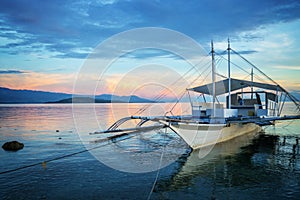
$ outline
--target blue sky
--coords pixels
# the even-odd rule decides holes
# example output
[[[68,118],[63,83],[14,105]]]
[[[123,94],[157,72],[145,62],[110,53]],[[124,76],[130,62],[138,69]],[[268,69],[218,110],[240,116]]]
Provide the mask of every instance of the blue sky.
[[[135,28],[150,27],[158,27],[171,29],[183,33],[198,42],[208,51],[211,38],[215,43],[216,49],[226,49],[226,40],[230,37],[233,49],[248,53],[244,55],[285,87],[291,90],[300,90],[300,83],[299,79],[300,71],[300,2],[291,0],[256,0],[248,1],[228,0],[212,1],[208,0],[188,1],[171,0],[167,1],[101,0],[89,1],[53,0],[49,1],[25,0],[2,0],[0,6],[0,86],[18,89],[25,89],[46,90],[71,93],[76,74],[85,61],[86,57],[102,42],[115,34]],[[107,86],[101,93],[111,92]],[[115,70],[116,74],[123,70]]]

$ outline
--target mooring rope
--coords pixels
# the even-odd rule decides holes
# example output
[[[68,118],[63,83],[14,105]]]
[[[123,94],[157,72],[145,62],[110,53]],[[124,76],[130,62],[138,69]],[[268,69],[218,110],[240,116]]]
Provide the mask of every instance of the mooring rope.
[[[73,156],[79,154],[89,151],[105,146],[109,144],[110,143],[105,143],[107,144],[102,144],[98,146],[93,147],[88,149],[83,150],[72,153],[57,157],[43,161],[42,161],[35,163],[23,166],[17,168],[4,171],[0,172],[0,176],[2,174],[5,174],[17,171],[28,168],[40,165],[44,166],[42,167],[46,166],[47,163],[58,160]],[[113,140],[114,139],[118,138],[118,136],[120,137],[124,136],[128,136],[130,134],[128,133],[124,134],[123,134],[111,136],[103,139],[99,142],[103,142],[107,141],[108,142]],[[127,139],[128,139],[128,137],[120,140],[117,141],[121,141]]]
[[[163,150],[161,154],[158,168],[155,179],[152,186],[151,191],[149,193],[147,200],[150,200],[152,194],[153,194],[155,187],[155,186],[157,183],[160,171],[162,164],[164,154],[166,146],[165,144]],[[167,132],[167,128],[165,128],[164,140],[165,139],[166,139]],[[170,121],[169,124],[170,126]]]

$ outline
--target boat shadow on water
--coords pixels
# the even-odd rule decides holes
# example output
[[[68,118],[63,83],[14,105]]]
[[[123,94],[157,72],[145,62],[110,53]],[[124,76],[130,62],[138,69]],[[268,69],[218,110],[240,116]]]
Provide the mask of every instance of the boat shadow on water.
[[[272,181],[276,186],[276,181],[280,186],[281,176],[287,174],[296,172],[299,178],[300,166],[299,140],[298,136],[287,136],[269,135],[262,132],[260,133],[252,133],[238,137],[232,140],[225,142],[216,144],[208,155],[202,158],[203,148],[191,151],[189,155],[184,155],[176,161],[177,166],[175,172],[168,177],[164,177],[157,183],[154,191],[158,193],[165,191],[174,191],[188,189],[195,186],[204,187],[208,186],[214,190],[219,187],[223,188],[232,188],[241,187],[245,189],[249,188],[258,187],[264,184],[265,190]]]

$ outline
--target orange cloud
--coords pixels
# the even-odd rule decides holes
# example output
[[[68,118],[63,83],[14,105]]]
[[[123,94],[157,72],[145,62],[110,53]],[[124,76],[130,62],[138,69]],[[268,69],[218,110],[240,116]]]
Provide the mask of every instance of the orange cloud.
[[[74,74],[50,74],[31,72],[27,72],[29,73],[15,74],[1,74],[0,77],[0,84],[2,87],[6,87],[14,89],[19,89],[40,90],[71,93],[72,91],[74,78]]]

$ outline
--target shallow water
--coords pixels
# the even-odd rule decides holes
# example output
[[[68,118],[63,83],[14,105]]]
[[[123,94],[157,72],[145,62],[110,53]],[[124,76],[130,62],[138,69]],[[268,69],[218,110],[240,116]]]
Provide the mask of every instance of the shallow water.
[[[7,199],[154,199],[270,199],[297,199],[300,195],[300,173],[299,134],[300,121],[288,121],[279,123],[275,126],[265,127],[264,134],[249,134],[231,141],[217,145],[209,155],[202,159],[198,157],[199,151],[191,152],[184,142],[174,134],[152,133],[137,134],[127,139],[101,143],[93,142],[110,135],[88,135],[107,126],[118,118],[132,114],[142,106],[138,104],[125,105],[117,104],[112,108],[111,104],[79,105],[75,109],[70,105],[61,105],[41,104],[39,105],[0,105],[0,136],[1,146],[5,141],[17,140],[25,144],[24,149],[14,152],[7,152],[0,148],[0,199]],[[7,173],[3,172],[32,164],[37,165]],[[51,159],[66,155],[71,156],[51,161]],[[86,152],[86,148],[96,148]],[[284,112],[288,113],[291,108],[287,108]],[[50,161],[42,165],[42,161]],[[83,153],[71,154],[83,151]]]

